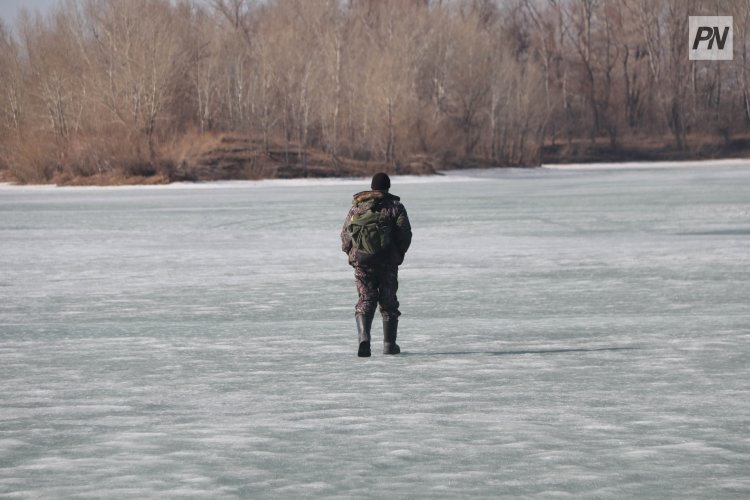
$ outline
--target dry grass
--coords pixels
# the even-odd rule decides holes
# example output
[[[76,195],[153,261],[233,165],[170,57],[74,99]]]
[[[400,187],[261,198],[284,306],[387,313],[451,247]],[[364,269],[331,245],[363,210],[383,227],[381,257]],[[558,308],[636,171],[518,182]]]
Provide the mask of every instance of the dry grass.
[[[115,131],[102,130],[97,133],[68,138],[64,140],[51,134],[39,133],[20,138],[14,138],[6,141],[1,153],[4,170],[3,179],[21,184],[54,183],[60,185],[99,185],[165,182],[169,182],[173,168],[170,163],[160,158],[151,159],[145,141],[141,138],[131,138]]]
[[[4,161],[7,166],[7,175],[9,179],[20,184],[48,183],[56,171],[60,169],[60,157],[57,145],[52,138],[44,134],[36,134],[27,138],[20,138],[16,137],[9,139],[6,144]]]

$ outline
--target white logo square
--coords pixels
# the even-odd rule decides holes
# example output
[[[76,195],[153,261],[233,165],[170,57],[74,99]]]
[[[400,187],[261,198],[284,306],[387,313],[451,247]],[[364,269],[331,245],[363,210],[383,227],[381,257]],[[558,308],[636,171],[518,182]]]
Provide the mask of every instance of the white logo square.
[[[733,60],[733,16],[689,16],[689,60]]]

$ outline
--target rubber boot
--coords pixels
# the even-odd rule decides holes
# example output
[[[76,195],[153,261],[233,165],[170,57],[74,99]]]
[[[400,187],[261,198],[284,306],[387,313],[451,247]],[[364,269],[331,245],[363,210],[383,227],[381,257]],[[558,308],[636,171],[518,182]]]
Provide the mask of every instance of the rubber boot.
[[[384,341],[383,348],[383,354],[391,355],[400,353],[400,347],[396,344],[398,323],[398,318],[384,319],[383,320]]]
[[[370,345],[371,337],[370,333],[373,316],[367,317],[364,315],[355,315],[358,332],[358,340],[359,344],[358,353],[358,357],[371,357],[371,349]]]

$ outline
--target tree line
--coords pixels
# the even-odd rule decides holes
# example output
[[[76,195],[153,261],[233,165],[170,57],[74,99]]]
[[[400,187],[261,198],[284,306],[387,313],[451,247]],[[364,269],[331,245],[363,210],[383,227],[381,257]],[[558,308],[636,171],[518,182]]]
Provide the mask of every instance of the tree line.
[[[0,168],[20,182],[44,182],[63,170],[78,177],[113,171],[125,175],[153,175],[174,168],[176,145],[208,134],[235,133],[255,138],[262,149],[275,145],[325,153],[331,158],[379,161],[396,167],[414,156],[429,155],[446,164],[479,160],[496,165],[528,165],[538,163],[544,148],[603,142],[616,149],[626,142],[663,140],[682,151],[707,138],[728,141],[747,132],[750,117],[748,46],[750,0],[453,0],[66,0],[47,14],[23,14],[12,28],[0,25]],[[689,15],[734,15],[734,61],[688,61],[688,19]]]

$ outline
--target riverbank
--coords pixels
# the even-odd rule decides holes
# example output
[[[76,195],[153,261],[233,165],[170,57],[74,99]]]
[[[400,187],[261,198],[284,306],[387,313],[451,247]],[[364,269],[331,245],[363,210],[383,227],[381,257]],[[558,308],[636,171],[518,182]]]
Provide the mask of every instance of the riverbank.
[[[195,135],[161,149],[157,159],[138,168],[125,164],[112,166],[106,169],[93,169],[85,170],[60,162],[50,168],[46,176],[30,179],[21,175],[15,175],[12,168],[0,168],[0,182],[16,184],[52,184],[60,186],[100,186],[168,184],[178,182],[312,178],[341,178],[366,177],[382,170],[393,175],[436,175],[443,171],[502,167],[533,168],[541,166],[562,166],[570,164],[595,164],[655,162],[683,162],[723,159],[750,158],[750,137],[740,137],[724,140],[692,136],[689,148],[678,150],[666,139],[641,138],[623,141],[614,146],[604,141],[574,141],[545,145],[536,159],[522,164],[509,164],[481,157],[454,159],[438,158],[429,154],[414,155],[402,161],[390,162],[333,155],[314,148],[303,148],[293,144],[277,142],[264,143],[259,139],[239,134],[222,134]]]
[[[602,139],[596,141],[582,140],[545,145],[541,150],[542,164],[584,163],[689,161],[719,159],[750,158],[750,136],[743,135],[726,139],[695,134],[689,137],[687,148],[681,149],[675,147],[674,142],[668,138],[643,137],[626,139],[613,146],[610,142]]]

